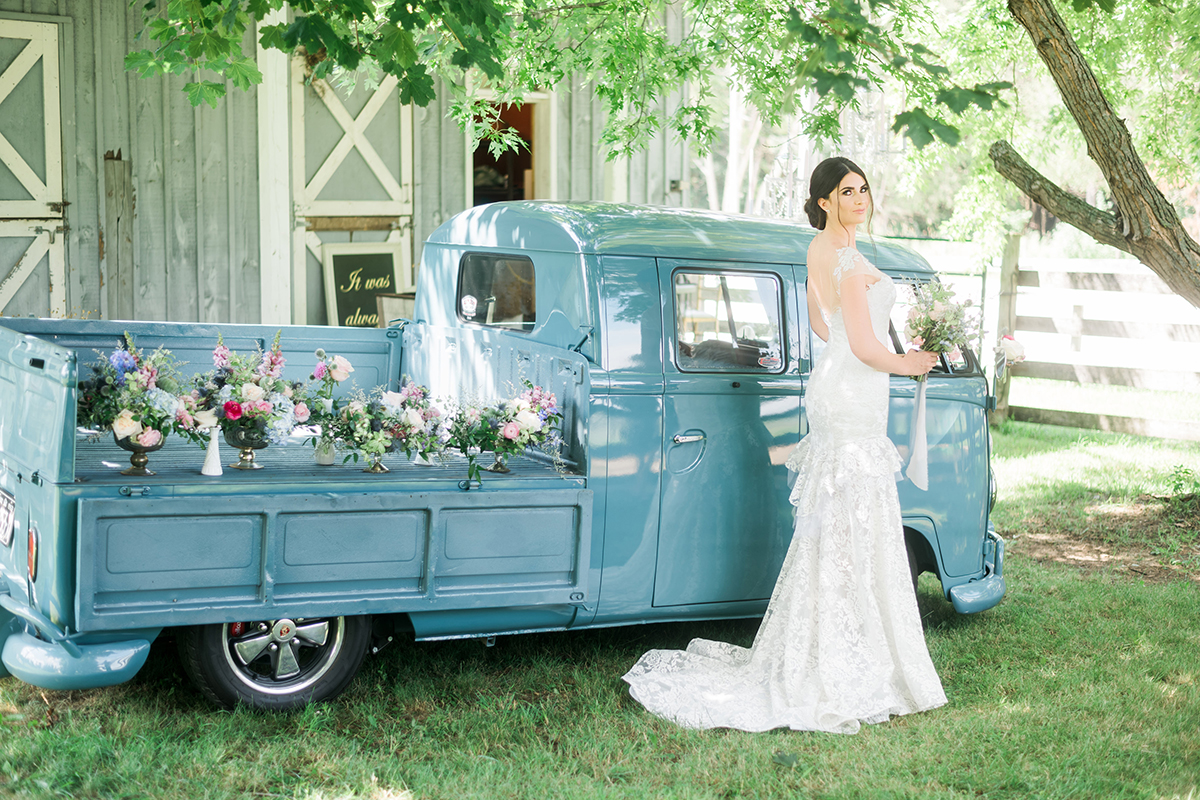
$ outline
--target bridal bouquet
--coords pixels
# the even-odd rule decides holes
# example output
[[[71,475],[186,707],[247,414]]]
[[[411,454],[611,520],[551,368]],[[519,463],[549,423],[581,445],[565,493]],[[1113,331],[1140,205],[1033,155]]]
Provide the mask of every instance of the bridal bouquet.
[[[285,361],[280,348],[280,334],[278,331],[270,349],[249,355],[238,354],[226,347],[220,334],[213,352],[214,371],[198,378],[197,404],[200,409],[213,411],[222,432],[240,431],[265,438],[273,444],[284,445],[295,426],[307,422],[311,413],[305,401],[303,384],[285,381],[281,376]]]
[[[912,345],[924,351],[947,354],[951,361],[962,359],[961,349],[972,345],[975,338],[972,303],[970,299],[961,304],[953,301],[954,292],[941,283],[929,282],[913,286],[914,302],[909,311],[905,328],[905,336]],[[914,380],[924,381],[926,376],[914,376]]]
[[[468,459],[468,481],[478,480],[481,467],[475,462],[475,451],[495,453],[499,460],[523,452],[532,445],[556,454],[562,440],[556,427],[562,419],[555,395],[526,380],[524,384],[527,389],[515,398],[486,406],[465,404],[457,408],[451,415],[448,423],[449,437],[447,445],[457,449]]]
[[[160,347],[147,356],[135,346],[132,336],[126,332],[121,343],[108,356],[98,350],[99,363],[92,366],[92,376],[80,382],[78,390],[78,423],[85,426],[112,430],[117,441],[144,448],[156,448],[173,429],[185,434],[194,424],[189,408],[194,408],[194,398],[190,395],[179,396],[178,366],[170,352]]]

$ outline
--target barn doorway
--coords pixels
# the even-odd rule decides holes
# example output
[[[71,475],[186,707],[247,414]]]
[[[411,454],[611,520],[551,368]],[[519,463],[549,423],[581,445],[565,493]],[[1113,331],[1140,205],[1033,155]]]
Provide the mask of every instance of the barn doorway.
[[[535,174],[536,143],[535,134],[535,115],[536,103],[526,103],[520,106],[506,105],[501,107],[499,125],[514,129],[524,144],[519,150],[507,150],[498,157],[493,157],[486,142],[480,142],[473,155],[471,178],[473,193],[473,205],[502,201],[530,199],[538,197]]]

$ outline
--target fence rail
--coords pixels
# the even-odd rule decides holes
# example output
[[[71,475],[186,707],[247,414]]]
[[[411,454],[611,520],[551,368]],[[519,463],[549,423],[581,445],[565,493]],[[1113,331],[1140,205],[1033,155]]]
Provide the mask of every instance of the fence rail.
[[[1021,259],[1015,240],[1006,252],[1001,275],[1001,302],[999,328],[1024,340],[1029,359],[1010,371],[1015,376],[1088,384],[1116,385],[1145,389],[1195,393],[1200,404],[1200,311],[1174,294],[1164,282],[1143,265],[1127,260]],[[1119,416],[1081,411],[1008,406],[1006,384],[998,387],[1000,419],[1006,414],[1018,420],[1159,437],[1200,441],[1200,423]]]

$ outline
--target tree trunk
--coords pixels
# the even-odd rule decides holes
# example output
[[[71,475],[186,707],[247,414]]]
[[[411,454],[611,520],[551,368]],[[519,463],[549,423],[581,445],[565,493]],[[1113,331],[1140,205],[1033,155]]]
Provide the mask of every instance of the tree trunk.
[[[1118,212],[1115,216],[1099,210],[1065,192],[1028,165],[1007,142],[996,142],[989,152],[999,173],[1052,213],[1101,242],[1133,254],[1186,300],[1200,308],[1200,245],[1187,234],[1174,209],[1155,184],[1134,149],[1129,133],[1104,96],[1097,80],[1050,0],[1008,0],[1008,8],[1015,19],[1026,29],[1088,144],[1088,155],[1096,162],[1109,186]]]

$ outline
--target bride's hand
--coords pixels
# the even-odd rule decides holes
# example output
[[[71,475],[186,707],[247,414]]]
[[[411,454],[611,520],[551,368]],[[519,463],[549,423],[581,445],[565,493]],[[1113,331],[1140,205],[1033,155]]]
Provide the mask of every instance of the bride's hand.
[[[918,350],[910,350],[903,356],[902,361],[904,369],[899,373],[912,376],[926,375],[938,363],[939,357],[937,353]]]

